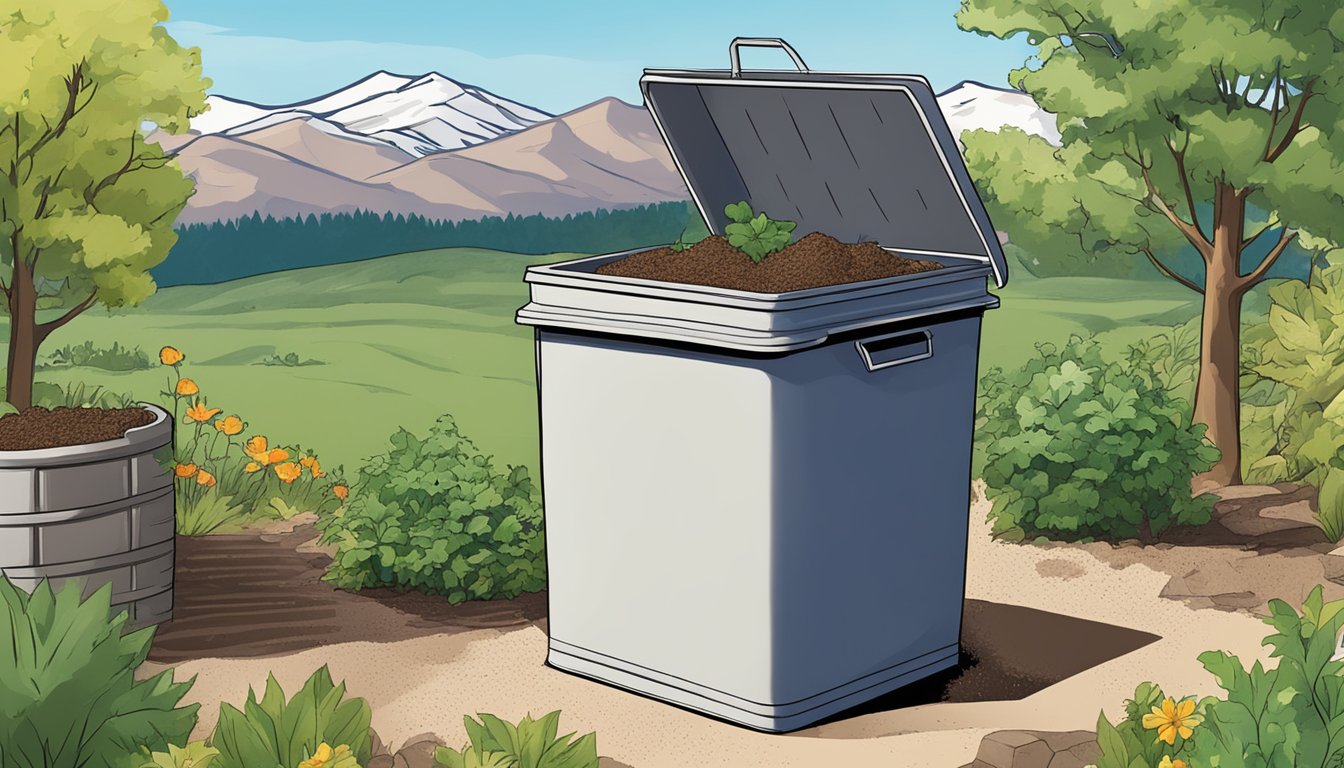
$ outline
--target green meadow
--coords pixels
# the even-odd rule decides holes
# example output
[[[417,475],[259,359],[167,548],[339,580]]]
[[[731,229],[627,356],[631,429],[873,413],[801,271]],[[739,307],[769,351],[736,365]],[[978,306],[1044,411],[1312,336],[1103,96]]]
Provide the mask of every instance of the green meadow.
[[[343,464],[352,471],[365,457],[384,448],[388,436],[400,426],[420,434],[440,413],[453,413],[464,432],[500,463],[537,465],[535,379],[531,329],[514,324],[513,314],[528,298],[522,275],[527,264],[574,258],[573,253],[539,257],[472,249],[446,249],[389,256],[360,262],[295,270],[208,286],[165,288],[140,307],[116,311],[95,310],[57,331],[43,347],[43,357],[62,345],[141,346],[154,358],[162,345],[174,345],[188,356],[182,372],[197,382],[210,405],[249,421],[248,434],[266,434],[274,444],[294,444],[317,451],[325,466]],[[1019,365],[1040,341],[1062,341],[1071,334],[1098,337],[1114,348],[1196,316],[1196,295],[1165,281],[1094,278],[1035,278],[1019,269],[999,295],[1003,305],[985,316],[981,365]],[[156,365],[153,370],[116,373],[90,368],[39,369],[38,381],[94,384],[141,399],[156,399],[168,386],[168,371]],[[321,363],[294,367],[258,364],[265,358],[290,353]]]

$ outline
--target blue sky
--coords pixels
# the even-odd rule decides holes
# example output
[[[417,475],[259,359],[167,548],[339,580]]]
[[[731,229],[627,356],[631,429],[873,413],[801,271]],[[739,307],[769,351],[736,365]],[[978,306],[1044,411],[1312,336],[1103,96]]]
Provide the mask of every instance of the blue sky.
[[[1029,53],[1025,40],[1005,42],[960,31],[954,23],[957,0],[906,0],[726,2],[722,0],[679,0],[675,3],[610,0],[516,0],[512,2],[439,0],[164,0],[172,15],[167,28],[181,44],[201,47],[205,72],[214,82],[211,92],[265,104],[296,102],[337,89],[380,69],[409,75],[434,71],[551,112],[564,112],[608,95],[639,103],[637,82],[643,67],[726,68],[728,43],[735,36],[784,37],[814,69],[926,74],[939,91],[967,78],[1003,86],[1008,69],[1021,65]],[[788,63],[782,53],[754,52],[743,58],[746,66],[779,67]]]

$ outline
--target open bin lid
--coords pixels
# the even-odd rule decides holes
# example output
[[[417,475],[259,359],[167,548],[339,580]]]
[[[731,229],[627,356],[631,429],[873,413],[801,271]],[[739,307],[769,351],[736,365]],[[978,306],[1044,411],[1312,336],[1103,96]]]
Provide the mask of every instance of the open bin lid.
[[[742,200],[773,218],[797,221],[796,237],[819,231],[846,242],[869,240],[899,251],[969,256],[991,263],[997,286],[1004,287],[1008,277],[1003,251],[927,79],[916,75],[878,75],[808,71],[794,49],[777,38],[738,38],[730,46],[731,70],[686,70],[646,69],[640,83],[646,104],[711,232],[721,234],[728,222],[723,207]],[[740,71],[737,48],[744,45],[782,47],[793,59],[799,71]]]

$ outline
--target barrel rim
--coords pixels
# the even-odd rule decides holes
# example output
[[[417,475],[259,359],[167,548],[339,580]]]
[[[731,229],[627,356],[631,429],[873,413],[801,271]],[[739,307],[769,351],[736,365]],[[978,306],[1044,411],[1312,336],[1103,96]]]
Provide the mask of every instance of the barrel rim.
[[[172,435],[172,416],[163,408],[152,403],[141,402],[137,404],[155,414],[155,420],[148,424],[129,429],[123,437],[100,442],[50,448],[22,450],[0,450],[0,469],[19,469],[60,467],[135,456],[170,444]]]

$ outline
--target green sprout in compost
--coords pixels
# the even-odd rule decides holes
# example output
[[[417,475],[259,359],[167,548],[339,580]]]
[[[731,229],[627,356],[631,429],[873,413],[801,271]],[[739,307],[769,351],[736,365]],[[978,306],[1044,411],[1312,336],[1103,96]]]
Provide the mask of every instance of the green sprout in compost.
[[[756,214],[746,200],[725,206],[725,214],[732,222],[725,227],[725,234],[730,244],[750,257],[754,263],[759,263],[769,254],[782,250],[792,242],[792,233],[796,226],[796,222],[770,219],[762,212]]]

